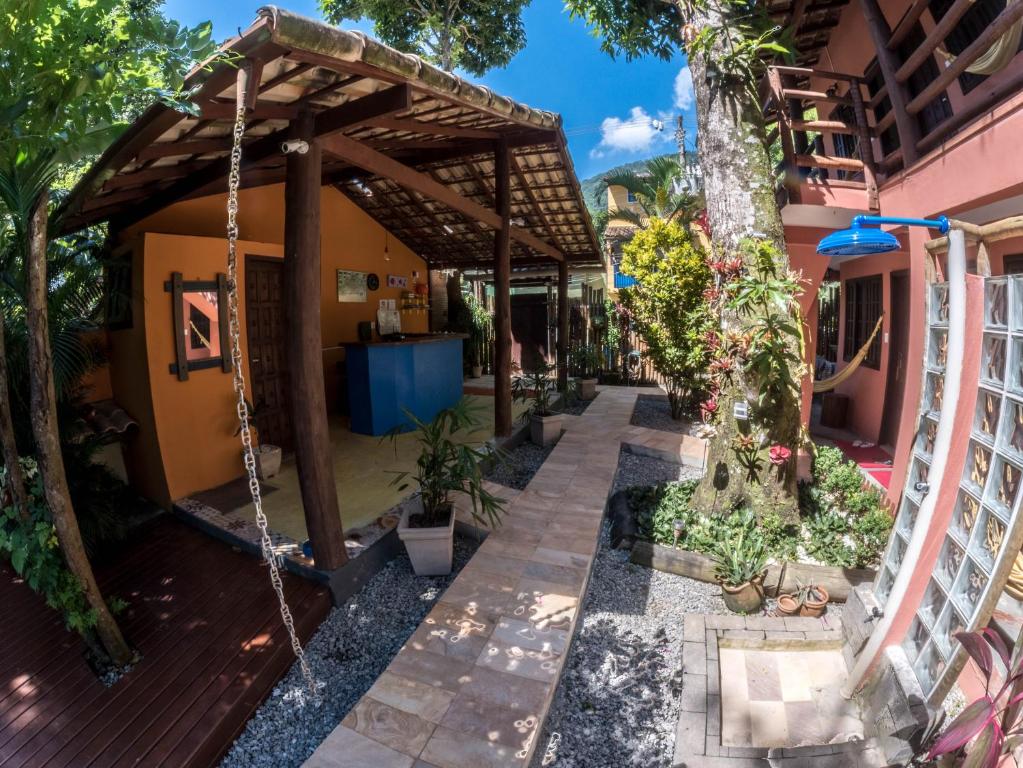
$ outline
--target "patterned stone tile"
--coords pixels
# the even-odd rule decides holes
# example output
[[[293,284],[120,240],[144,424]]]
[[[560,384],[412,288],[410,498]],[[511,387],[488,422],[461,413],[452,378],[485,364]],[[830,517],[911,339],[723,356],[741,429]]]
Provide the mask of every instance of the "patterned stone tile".
[[[486,701],[481,701],[466,695],[459,695],[452,703],[441,722],[442,726],[458,732],[467,733],[481,739],[499,743],[517,750],[528,748],[535,738],[540,719],[540,712],[531,713],[514,710]]]
[[[456,694],[449,691],[388,672],[384,672],[375,682],[367,693],[368,697],[395,708],[415,715],[429,722],[439,723]]]
[[[527,755],[527,750],[514,748],[495,742],[477,738],[465,733],[438,726],[423,752],[421,758],[442,768],[520,768],[524,765]],[[371,768],[379,768],[375,764]]]
[[[473,664],[465,660],[406,647],[393,659],[387,670],[393,674],[398,675],[446,690],[457,693],[460,689],[472,676]]]
[[[342,721],[342,725],[395,750],[416,758],[425,746],[436,725],[404,710],[394,708],[378,701],[371,697],[364,697]]]
[[[553,684],[557,681],[562,661],[561,656],[549,650],[535,650],[518,645],[492,640],[487,643],[477,661],[477,665],[497,671]]]
[[[414,758],[390,748],[345,726],[341,725],[334,730],[307,761],[303,764],[303,768],[353,768],[357,766],[373,766],[373,768],[411,768]]]
[[[506,618],[501,618],[498,622],[491,639],[512,645],[516,645],[532,650],[550,652],[557,655],[562,655],[567,648],[569,640],[568,633],[563,630],[548,628],[540,628],[529,622]]]

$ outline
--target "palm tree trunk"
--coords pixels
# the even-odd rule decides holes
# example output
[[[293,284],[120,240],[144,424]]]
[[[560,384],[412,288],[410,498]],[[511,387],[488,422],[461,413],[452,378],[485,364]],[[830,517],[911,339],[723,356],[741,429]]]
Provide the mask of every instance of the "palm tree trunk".
[[[779,267],[788,268],[783,225],[774,193],[774,175],[763,139],[764,129],[760,108],[744,83],[722,83],[722,60],[729,44],[724,33],[709,52],[696,52],[688,59],[693,77],[697,109],[699,157],[703,172],[708,218],[714,244],[730,253],[738,253],[738,245],[746,238],[764,239],[774,244],[781,256]],[[738,462],[731,443],[740,430],[732,414],[735,401],[748,399],[737,383],[724,387],[718,398],[719,427],[709,446],[707,470],[696,496],[696,504],[705,509],[727,510],[736,504],[748,504],[759,512],[775,511],[791,521],[797,510],[795,475],[790,466],[777,473],[769,465],[753,482]],[[770,414],[772,436],[793,449],[793,463],[800,434],[799,402],[794,402],[782,412]],[[723,30],[729,22],[715,3],[698,3],[689,21],[698,29],[711,26]],[[724,319],[729,328],[742,329],[743,319],[733,315]],[[678,1],[684,18],[689,14],[685,2]]]
[[[33,434],[36,442],[37,459],[45,490],[45,494],[60,545],[69,569],[78,581],[89,604],[96,614],[96,631],[105,650],[115,665],[122,666],[130,662],[133,655],[101,594],[86,553],[72,505],[62,457],[58,432],[56,402],[47,313],[47,210],[48,190],[44,189],[37,200],[28,223],[28,245],[26,252],[28,278],[27,301],[28,352]]]
[[[7,470],[7,482],[10,499],[22,520],[28,520],[29,516],[25,485],[16,443],[10,407],[10,397],[6,356],[4,318],[0,312],[0,455]]]

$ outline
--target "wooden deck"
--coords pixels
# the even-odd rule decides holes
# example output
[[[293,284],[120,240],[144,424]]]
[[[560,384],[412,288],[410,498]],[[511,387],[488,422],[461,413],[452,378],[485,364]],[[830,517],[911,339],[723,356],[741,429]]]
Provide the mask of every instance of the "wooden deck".
[[[64,629],[60,617],[15,577],[7,563],[0,566],[0,767],[61,766],[208,766],[216,763],[293,660],[265,567],[254,557],[240,553],[168,516],[152,523],[125,552],[97,573],[105,594],[125,597],[131,605],[119,621],[130,643],[142,652],[142,661],[111,689],[101,685],[84,660],[82,640]],[[287,574],[284,585],[301,637],[307,639],[329,611],[330,603],[326,588]]]

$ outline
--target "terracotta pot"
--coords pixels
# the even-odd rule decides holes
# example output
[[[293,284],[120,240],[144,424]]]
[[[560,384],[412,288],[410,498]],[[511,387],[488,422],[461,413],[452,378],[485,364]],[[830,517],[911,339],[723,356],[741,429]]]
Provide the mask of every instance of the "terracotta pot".
[[[789,594],[783,594],[778,597],[777,604],[777,609],[780,614],[787,616],[794,616],[798,614],[801,608],[801,605],[796,596]]]
[[[454,508],[450,513],[448,522],[445,526],[427,528],[409,527],[409,516],[423,513],[421,497],[415,497],[405,502],[401,518],[397,530],[398,535],[404,544],[416,574],[422,576],[447,575],[452,571],[453,549],[453,535],[455,519]]]
[[[747,614],[753,613],[759,610],[763,604],[764,592],[762,582],[758,579],[736,587],[722,584],[722,597],[726,606],[733,612]]]
[[[820,593],[822,599],[816,600],[808,596],[800,608],[800,616],[811,617],[821,617],[826,611],[829,598],[829,594],[827,590],[820,586],[815,586],[816,591]]]

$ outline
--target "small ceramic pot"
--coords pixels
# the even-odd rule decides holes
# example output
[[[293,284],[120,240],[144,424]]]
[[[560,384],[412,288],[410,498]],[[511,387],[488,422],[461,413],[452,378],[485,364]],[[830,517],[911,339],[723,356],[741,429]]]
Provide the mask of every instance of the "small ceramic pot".
[[[254,454],[256,462],[257,476],[262,480],[267,480],[277,475],[280,469],[282,458],[282,450],[280,447],[268,444],[264,444],[254,448]]]
[[[471,371],[471,378],[477,379],[482,377],[483,367],[481,366],[472,366]]]
[[[561,436],[563,418],[561,414],[555,414],[544,416],[538,416],[534,414],[530,418],[530,435],[533,443],[539,446],[544,446],[557,440]]]
[[[450,510],[448,523],[443,526],[426,528],[409,526],[410,515],[422,514],[422,497],[414,497],[406,501],[397,530],[398,536],[404,544],[416,574],[422,576],[447,575],[452,571],[453,551],[453,537],[455,518],[454,509]]]
[[[796,596],[789,594],[781,594],[777,600],[777,609],[780,614],[787,616],[796,616],[800,611],[801,605]]]
[[[587,401],[595,398],[597,393],[596,388],[598,381],[596,378],[584,378],[580,380],[580,398]]]
[[[820,595],[820,599],[813,599],[809,594],[800,608],[800,616],[813,617],[821,617],[826,611],[829,598],[829,594],[827,590],[819,585],[814,588]]]

